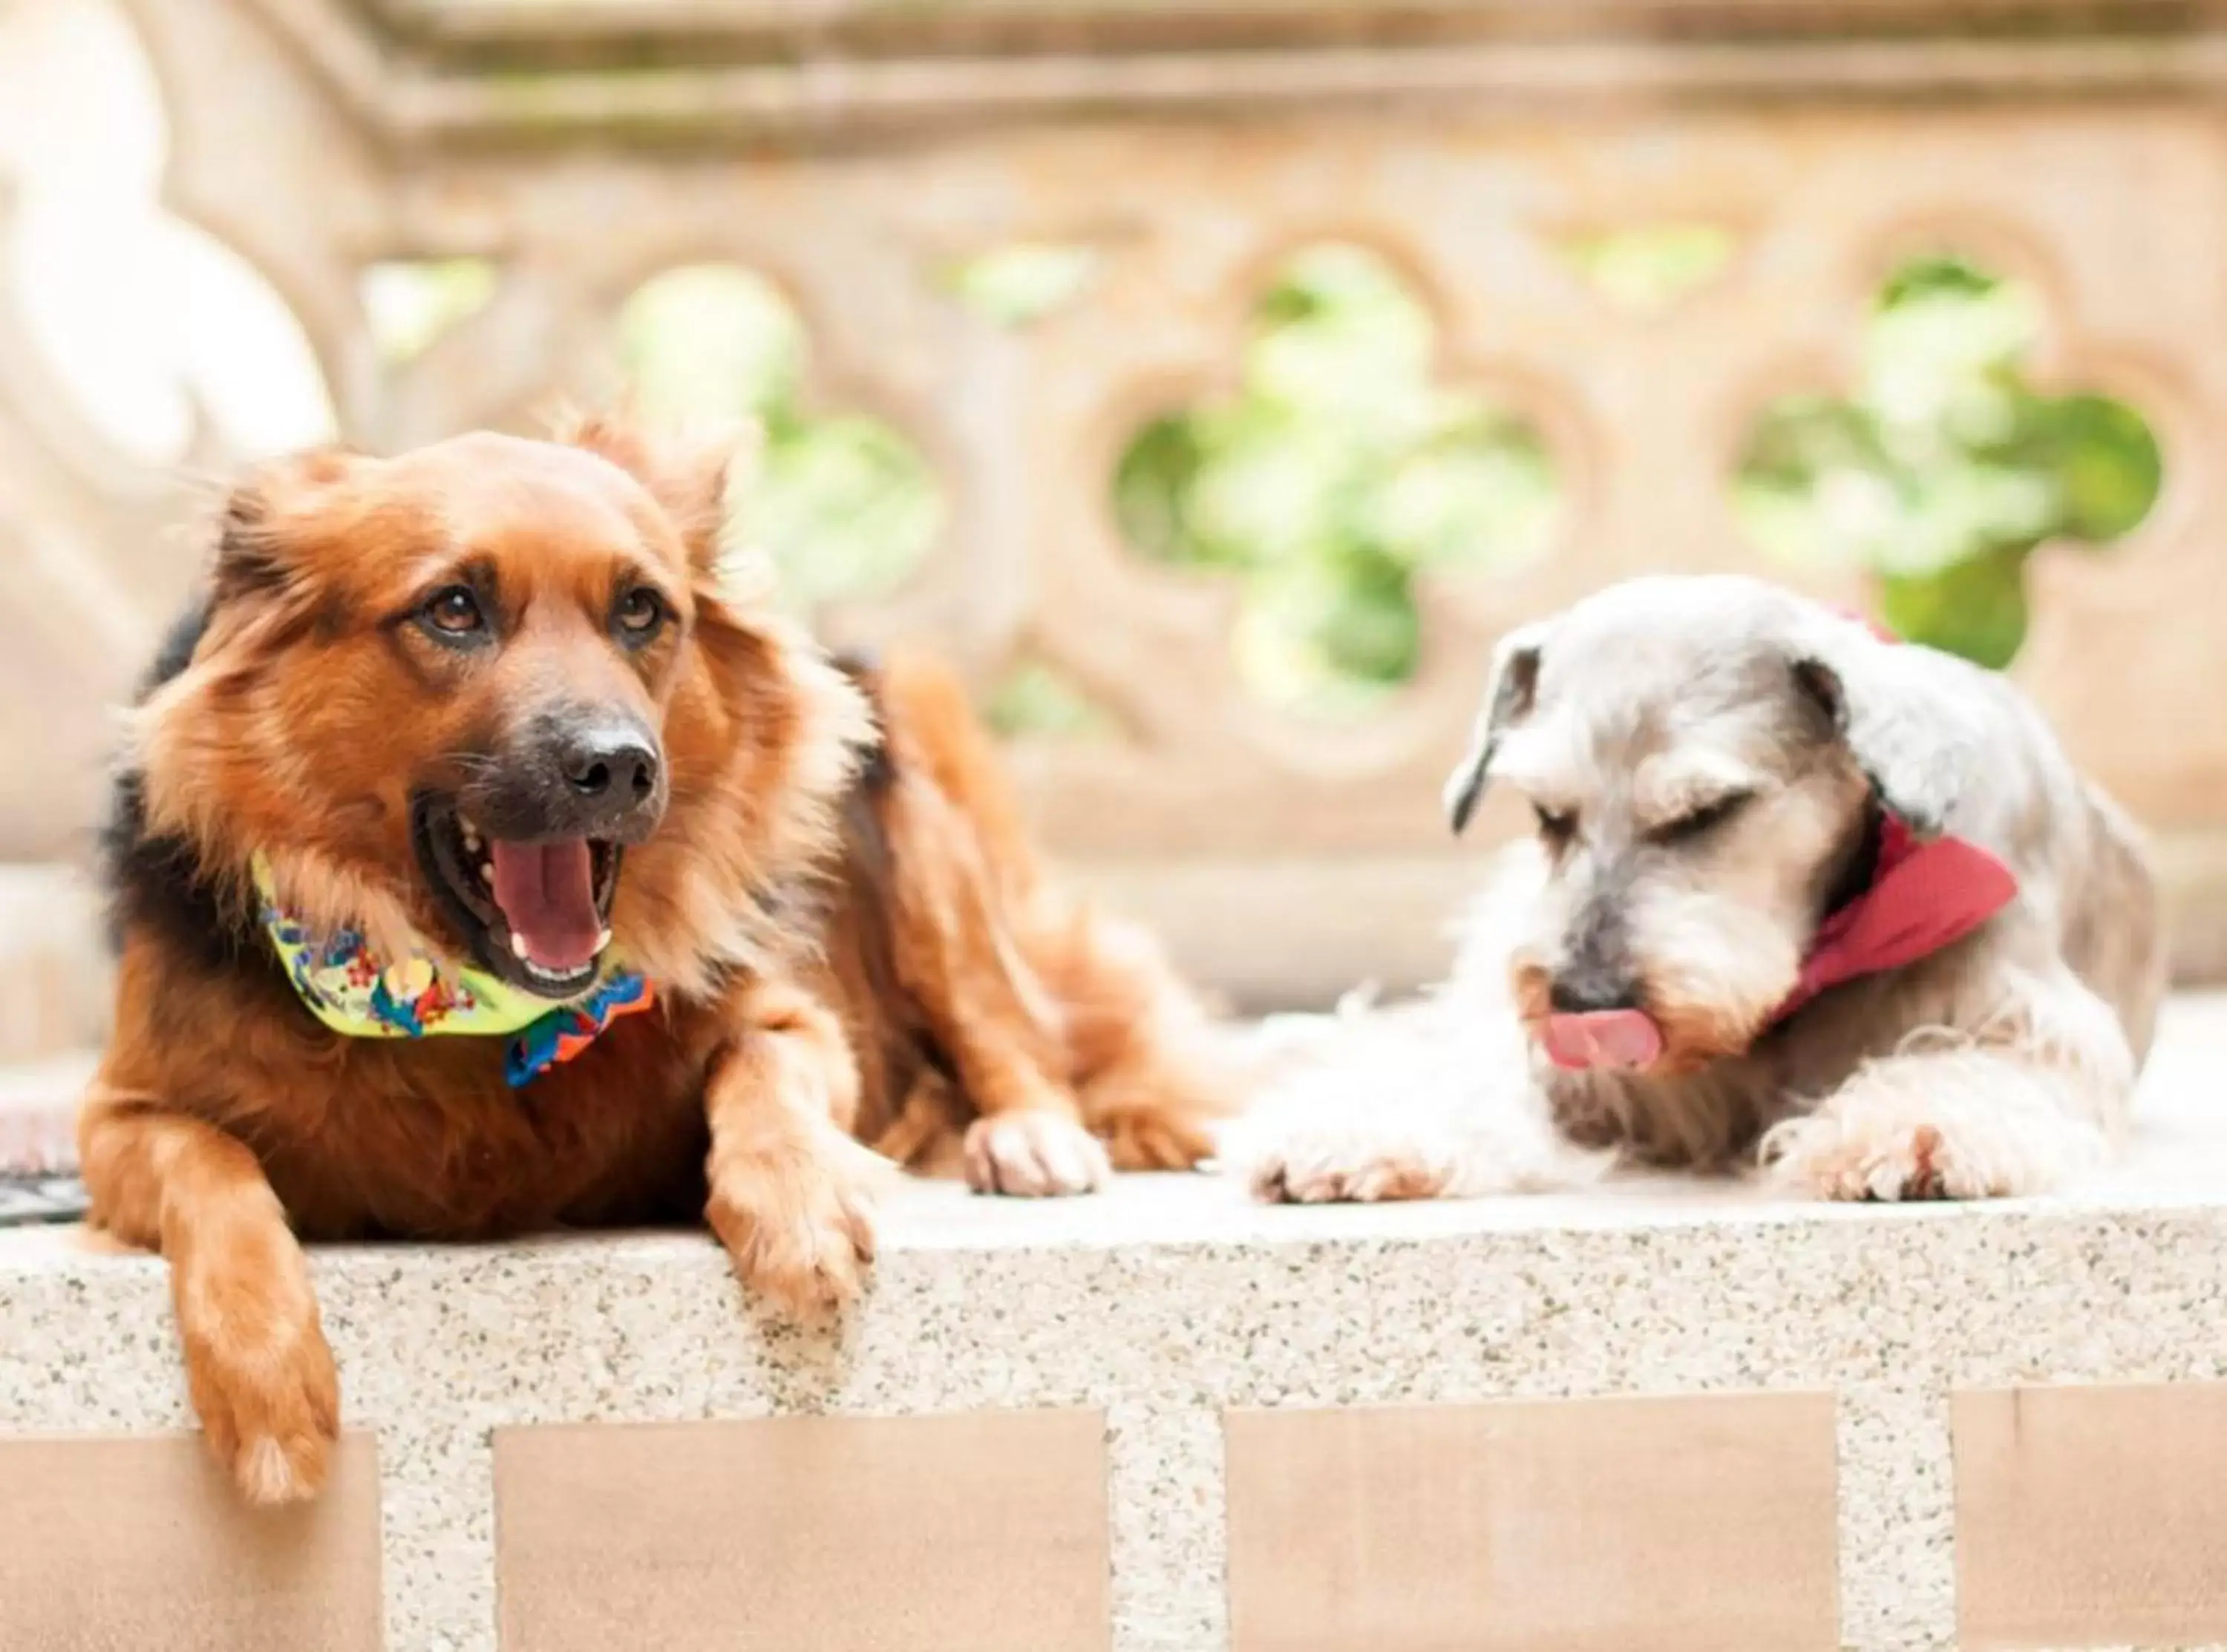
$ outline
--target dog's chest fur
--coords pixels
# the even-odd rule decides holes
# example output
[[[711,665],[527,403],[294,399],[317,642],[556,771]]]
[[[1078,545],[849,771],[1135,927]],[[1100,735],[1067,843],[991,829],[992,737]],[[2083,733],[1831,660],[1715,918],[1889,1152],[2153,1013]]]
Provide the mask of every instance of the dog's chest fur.
[[[583,1052],[517,1089],[504,1079],[504,1038],[457,1035],[406,1040],[348,1037],[324,1028],[298,999],[260,928],[220,900],[182,845],[146,835],[132,777],[120,781],[106,848],[123,968],[147,973],[153,985],[131,997],[149,1023],[118,1047],[140,1051],[134,1079],[153,1094],[229,1129],[252,1146],[299,1231],[308,1238],[405,1237],[480,1238],[555,1227],[693,1221],[701,1216],[708,1138],[703,1104],[704,1077],[724,1034],[710,1008],[673,1000],[615,1023]],[[827,900],[794,903],[792,916],[821,932],[816,974],[844,1016],[861,1072],[857,1129],[870,1139],[886,1126],[935,1054],[896,975],[883,915],[888,868],[868,792],[862,788],[847,826],[845,855]]]

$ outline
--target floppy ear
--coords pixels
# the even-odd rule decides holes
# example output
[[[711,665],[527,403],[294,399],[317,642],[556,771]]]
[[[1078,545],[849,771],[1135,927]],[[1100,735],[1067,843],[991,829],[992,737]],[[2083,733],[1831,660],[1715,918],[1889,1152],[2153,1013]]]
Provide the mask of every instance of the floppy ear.
[[[1464,832],[1487,786],[1490,764],[1502,734],[1514,721],[1528,712],[1533,701],[1547,622],[1541,622],[1508,633],[1496,647],[1489,685],[1467,752],[1447,781],[1443,792],[1444,808],[1455,835]]]
[[[1881,803],[1922,836],[1936,836],[1946,829],[1978,746],[1980,736],[1960,705],[1926,678],[1920,648],[1881,640],[1860,624],[1833,622],[1831,628],[1797,648],[1791,666],[1796,687],[1822,712],[1872,785]]]
[[[640,424],[624,418],[560,412],[554,422],[553,439],[592,451],[631,474],[664,509],[682,539],[695,571],[708,576],[716,571],[721,555],[731,494],[753,472],[763,441],[759,425],[746,420],[728,421],[653,437]]]

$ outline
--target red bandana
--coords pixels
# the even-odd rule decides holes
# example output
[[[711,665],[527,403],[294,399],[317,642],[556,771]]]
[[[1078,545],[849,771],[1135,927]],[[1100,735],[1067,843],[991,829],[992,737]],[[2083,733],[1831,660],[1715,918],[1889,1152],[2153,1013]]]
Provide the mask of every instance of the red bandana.
[[[1922,842],[1901,818],[1886,812],[1871,884],[1825,919],[1814,940],[1796,987],[1777,1011],[1771,1024],[1781,1023],[1828,989],[1853,979],[1902,966],[1941,950],[1979,928],[2017,896],[2017,878],[2000,859],[1975,844],[1949,836]],[[1886,643],[1900,644],[1898,635],[1868,616],[1838,609]]]
[[[1870,884],[1827,917],[1816,933],[1796,986],[1775,1013],[1772,1025],[1784,1021],[1826,990],[1853,979],[1897,968],[1935,953],[1975,931],[2014,899],[2019,890],[2015,877],[2000,859],[1975,844],[1952,836],[1921,841],[1904,820],[1891,813],[1883,813],[1876,864]]]

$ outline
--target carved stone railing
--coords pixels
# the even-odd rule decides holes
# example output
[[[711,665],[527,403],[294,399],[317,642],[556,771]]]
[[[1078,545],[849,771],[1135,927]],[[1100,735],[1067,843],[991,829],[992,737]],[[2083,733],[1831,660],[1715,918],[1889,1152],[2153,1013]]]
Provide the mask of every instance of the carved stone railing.
[[[933,634],[986,684],[1020,654],[1050,661],[1112,712],[1119,739],[1023,742],[1016,756],[1049,841],[1161,923],[1198,972],[1251,998],[1312,997],[1365,974],[1410,979],[1435,967],[1446,907],[1467,874],[1445,842],[1434,801],[1501,628],[1618,576],[1644,570],[1751,569],[1861,604],[1864,577],[1778,564],[1752,548],[1733,518],[1727,480],[1759,408],[1784,390],[1848,386],[1862,320],[1884,271],[1914,250],[1959,249],[2032,284],[2046,305],[2035,378],[2138,405],[2164,450],[2166,491],[2138,531],[2102,556],[2039,551],[2026,570],[2032,619],[2015,667],[2083,761],[2160,835],[2173,883],[2185,973],[2227,972],[2227,510],[2212,444],[2227,423],[2227,22],[2205,4],[1783,1],[1312,7],[1240,0],[1213,7],[988,0],[788,6],[659,0],[127,0],[169,112],[169,207],[250,260],[301,317],[348,437],[392,448],[473,424],[521,425],[553,392],[599,396],[618,382],[615,315],[644,279],[674,265],[731,261],[776,282],[810,333],[815,403],[884,418],[928,456],[948,501],[941,540],[897,596],[825,616],[846,641]],[[1235,591],[1134,555],[1109,508],[1113,468],[1141,422],[1233,384],[1249,309],[1281,258],[1324,238],[1375,248],[1421,292],[1439,324],[1443,380],[1482,390],[1535,425],[1554,456],[1564,502],[1552,552],[1516,573],[1429,580],[1420,669],[1382,716],[1326,729],[1274,711],[1239,680],[1228,642]],[[190,572],[175,539],[156,534],[174,494],[99,450],[37,380],[0,304],[0,556],[33,597],[0,617],[0,679],[35,687],[41,709],[0,736],[35,761],[0,764],[0,852],[52,854],[86,816],[100,704]],[[1571,266],[1571,236],[1669,221],[1724,226],[1738,248],[1721,272],[1665,314],[1619,310]],[[373,348],[360,277],[382,259],[489,258],[501,278],[490,303],[405,363]],[[954,302],[937,271],[954,259],[1022,242],[1094,248],[1100,277],[1078,299],[1026,328],[999,328]]]

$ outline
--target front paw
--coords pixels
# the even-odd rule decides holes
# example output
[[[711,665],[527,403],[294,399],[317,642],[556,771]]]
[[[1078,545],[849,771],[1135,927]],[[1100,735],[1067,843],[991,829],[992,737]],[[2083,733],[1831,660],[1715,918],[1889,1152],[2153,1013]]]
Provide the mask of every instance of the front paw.
[[[840,1161],[849,1154],[826,1157],[793,1149],[731,1157],[714,1169],[706,1215],[744,1285],[791,1317],[806,1318],[840,1312],[861,1294],[876,1247],[869,1177]],[[864,1157],[866,1150],[852,1146],[850,1152]]]
[[[1952,1185],[1943,1161],[1943,1139],[1934,1126],[1900,1124],[1869,1129],[1839,1118],[1819,1116],[1789,1121],[1775,1128],[1764,1142],[1764,1156],[1773,1180],[1780,1186],[1814,1198],[1842,1202],[1901,1202],[1980,1196],[1986,1190]]]
[[[1772,1179],[1781,1187],[1815,1198],[1841,1202],[1899,1202],[1975,1200],[2042,1190],[2054,1180],[2028,1163],[2024,1144],[1992,1142],[1984,1128],[1960,1128],[1855,1109],[1790,1119],[1773,1128],[1764,1142],[1764,1155]]]
[[[336,1368],[306,1281],[274,1291],[267,1281],[236,1278],[183,1281],[179,1302],[190,1394],[211,1449],[252,1505],[271,1506],[308,1500],[322,1488],[339,1430],[340,1403]]]
[[[1449,1158],[1420,1139],[1388,1137],[1332,1125],[1316,1124],[1255,1140],[1241,1157],[1245,1177],[1254,1196],[1263,1202],[1304,1203],[1428,1199],[1445,1194],[1453,1177]]]
[[[964,1146],[967,1182],[975,1192],[1019,1196],[1052,1196],[1089,1193],[1105,1185],[1112,1172],[1103,1145],[1075,1120],[1056,1112],[1030,1110],[978,1119],[968,1128]]]

